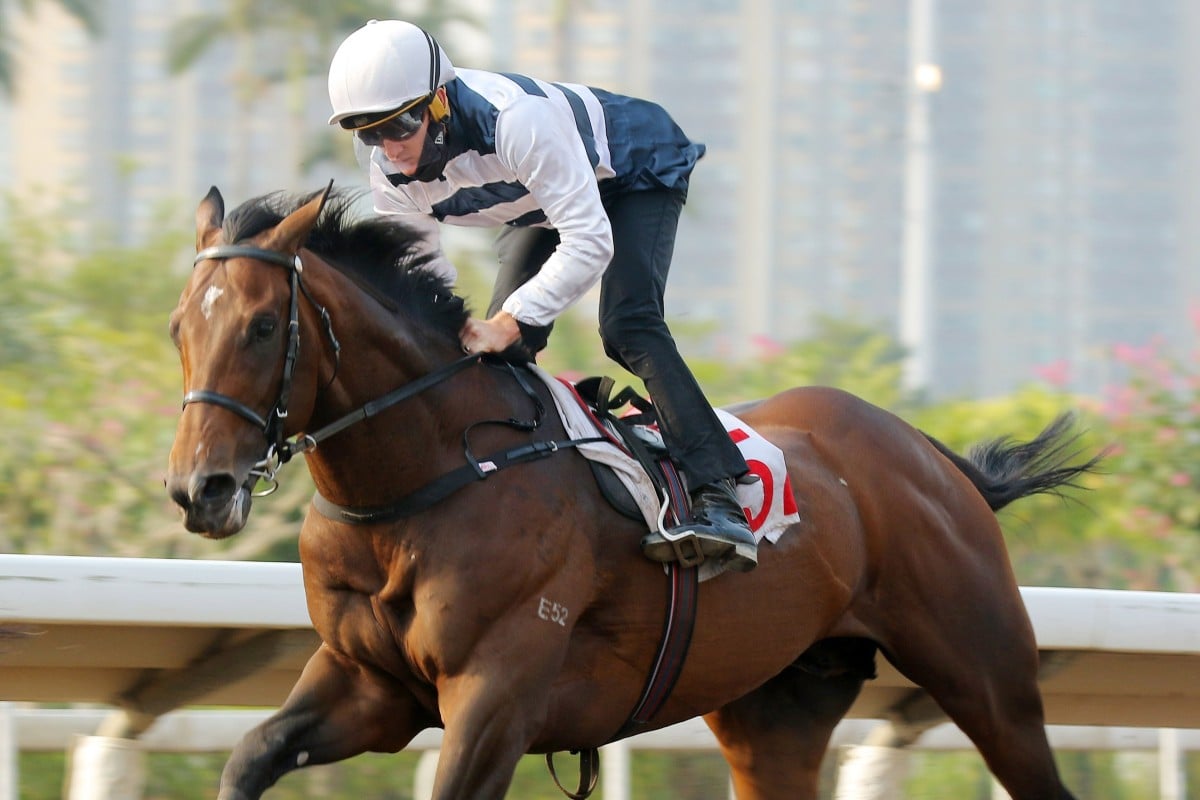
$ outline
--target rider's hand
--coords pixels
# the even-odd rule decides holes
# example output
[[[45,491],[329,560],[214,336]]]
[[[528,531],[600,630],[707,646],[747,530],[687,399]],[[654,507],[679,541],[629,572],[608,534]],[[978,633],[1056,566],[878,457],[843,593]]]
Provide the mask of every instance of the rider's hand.
[[[488,320],[468,319],[460,333],[460,339],[465,353],[475,353],[479,352],[494,353],[502,352],[520,339],[520,330],[516,320],[505,311],[499,311]]]

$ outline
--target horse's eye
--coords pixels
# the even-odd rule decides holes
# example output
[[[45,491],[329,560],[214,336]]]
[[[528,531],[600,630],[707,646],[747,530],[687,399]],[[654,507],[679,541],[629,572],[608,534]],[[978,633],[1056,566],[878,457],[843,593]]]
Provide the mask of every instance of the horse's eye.
[[[258,316],[253,319],[250,325],[248,333],[252,342],[264,342],[270,340],[273,336],[277,328],[277,320],[272,316]]]

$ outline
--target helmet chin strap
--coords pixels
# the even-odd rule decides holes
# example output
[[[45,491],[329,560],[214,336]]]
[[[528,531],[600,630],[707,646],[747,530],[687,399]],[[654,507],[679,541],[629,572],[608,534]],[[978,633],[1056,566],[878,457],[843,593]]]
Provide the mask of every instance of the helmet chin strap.
[[[445,121],[435,121],[431,119],[427,128],[420,161],[418,167],[411,177],[417,181],[426,182],[431,182],[441,177],[449,158],[449,149],[446,142],[447,134],[447,127]]]

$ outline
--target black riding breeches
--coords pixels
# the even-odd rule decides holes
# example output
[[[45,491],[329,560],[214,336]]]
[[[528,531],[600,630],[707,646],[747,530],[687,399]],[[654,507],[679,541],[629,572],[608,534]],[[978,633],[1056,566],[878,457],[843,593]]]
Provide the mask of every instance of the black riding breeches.
[[[613,230],[614,256],[602,277],[599,310],[600,335],[607,355],[642,380],[655,405],[664,442],[692,489],[722,478],[741,476],[749,470],[740,452],[728,436],[676,346],[665,320],[664,297],[680,213],[684,202],[683,195],[672,191],[641,191],[611,197],[605,204]],[[495,243],[501,264],[488,316],[498,311],[509,294],[535,274],[558,245],[558,233],[542,228],[505,228]],[[526,344],[533,353],[545,346],[550,328],[522,328]]]

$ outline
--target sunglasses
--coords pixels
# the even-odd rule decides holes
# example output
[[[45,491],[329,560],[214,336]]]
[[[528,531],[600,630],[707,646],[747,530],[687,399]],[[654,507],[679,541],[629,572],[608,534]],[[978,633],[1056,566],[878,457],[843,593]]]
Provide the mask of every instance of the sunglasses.
[[[355,134],[366,146],[380,146],[384,140],[403,141],[412,137],[420,130],[429,102],[420,102],[414,106],[398,111],[378,122],[355,130]]]

